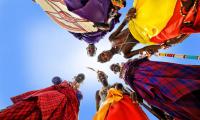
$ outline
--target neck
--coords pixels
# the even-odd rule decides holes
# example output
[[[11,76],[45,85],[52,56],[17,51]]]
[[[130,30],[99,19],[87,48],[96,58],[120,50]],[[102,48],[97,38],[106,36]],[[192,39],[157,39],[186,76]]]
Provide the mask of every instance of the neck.
[[[119,49],[115,47],[112,47],[110,51],[113,55],[118,53],[119,51]]]

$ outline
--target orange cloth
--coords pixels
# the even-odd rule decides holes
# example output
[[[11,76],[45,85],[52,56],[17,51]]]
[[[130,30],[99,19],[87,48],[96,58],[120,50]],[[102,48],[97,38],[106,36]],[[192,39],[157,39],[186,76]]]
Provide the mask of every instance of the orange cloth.
[[[122,91],[118,90],[114,88],[112,88],[108,90],[108,93],[106,99],[101,106],[95,115],[93,119],[94,120],[148,120],[148,119],[145,113],[143,112],[138,103],[133,103],[133,102],[129,96],[125,95],[123,95]]]
[[[131,98],[129,96],[125,95],[124,95],[122,100],[119,101],[111,105],[108,112],[106,117],[105,120],[148,120],[147,116],[146,115],[141,108],[138,103],[136,103],[132,102]]]
[[[198,1],[197,6],[193,6],[190,10],[185,17],[181,14],[181,0],[178,0],[175,8],[174,13],[173,15],[164,29],[156,36],[152,37],[150,41],[156,43],[162,43],[168,40],[168,39],[176,37],[180,35],[181,34],[189,34],[193,33],[200,32],[200,12],[199,14],[200,8],[200,4],[199,0],[196,1]],[[188,27],[182,25],[184,25],[183,23],[188,21],[193,21],[194,23],[192,27]],[[196,8],[197,12],[196,10],[196,16],[194,13]]]

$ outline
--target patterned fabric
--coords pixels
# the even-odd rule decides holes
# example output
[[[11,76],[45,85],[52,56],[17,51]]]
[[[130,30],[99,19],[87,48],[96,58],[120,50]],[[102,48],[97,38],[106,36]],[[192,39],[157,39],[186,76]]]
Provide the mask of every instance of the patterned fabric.
[[[96,32],[98,29],[92,25],[94,25],[94,23],[79,16],[79,15],[72,13],[74,12],[69,11],[63,0],[36,0],[36,1],[42,8],[52,19],[53,20],[62,27],[68,31],[77,33],[81,33]]]
[[[79,103],[76,94],[75,90],[72,88],[68,82],[65,81],[61,83],[62,84],[52,86],[44,89],[33,91],[28,92],[15,97],[11,98],[14,103],[13,105],[4,110],[0,112],[0,119],[3,120],[41,120],[39,119],[46,120],[78,120]]]
[[[122,8],[126,6],[126,0],[111,0],[112,4],[117,7]]]
[[[195,91],[200,91],[200,66],[187,65],[183,65],[163,62],[156,62],[147,60],[147,58],[142,58],[144,59],[130,61],[125,64],[123,68],[126,69],[125,73],[123,77],[128,84],[144,99],[151,105],[157,107],[182,120],[194,120],[199,117],[200,107],[200,101],[196,98],[198,97],[192,93]],[[188,96],[192,97],[194,99],[188,99]]]

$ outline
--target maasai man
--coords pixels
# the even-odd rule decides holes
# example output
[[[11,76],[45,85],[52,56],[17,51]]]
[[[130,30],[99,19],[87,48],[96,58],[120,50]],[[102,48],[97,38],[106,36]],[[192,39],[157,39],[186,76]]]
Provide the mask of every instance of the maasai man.
[[[118,83],[117,83],[112,86],[109,85],[107,79],[108,78],[106,74],[102,71],[97,71],[98,76],[98,80],[102,83],[103,87],[99,90],[96,93],[96,104],[97,112],[94,117],[93,120],[135,120],[148,120],[147,116],[145,114],[142,110],[139,105],[136,101],[136,98],[134,101],[130,98],[130,94],[125,90],[122,84]]]
[[[146,58],[130,60],[126,63],[121,65],[117,64],[111,65],[111,70],[115,72],[115,73],[120,72],[120,78],[124,79],[125,82],[137,93],[149,104],[158,108],[168,113],[172,116],[177,119],[184,120],[198,120],[200,117],[200,88],[200,66],[190,65],[183,65],[171,63],[163,62],[159,62],[151,61]]]
[[[82,95],[80,91],[78,90],[80,83],[82,83],[84,79],[84,74],[78,74],[73,82],[64,81],[62,82],[61,78],[57,77],[53,77],[52,81],[54,85],[44,89],[27,92],[25,93],[11,98],[14,104],[12,105],[0,112],[0,119],[3,120],[78,120],[78,116],[80,100],[82,99]]]
[[[97,74],[98,76],[97,77],[98,81],[102,83],[103,86],[100,90],[96,91],[96,98],[95,96],[96,100],[96,109],[98,112],[98,110],[102,103],[106,100],[107,92],[111,87],[108,83],[107,79],[108,77],[103,71],[99,71],[98,69]]]
[[[134,3],[134,8],[130,9],[127,15],[127,20],[124,20],[123,22],[115,32],[109,38],[112,43],[112,48],[109,50],[103,52],[99,55],[98,60],[100,62],[106,62],[110,60],[112,56],[120,52],[124,52],[124,57],[129,58],[144,51],[150,52],[155,52],[159,49],[168,47],[174,44],[180,43],[192,33],[200,32],[200,19],[199,14],[200,4],[199,0],[182,0],[184,1],[176,0],[160,0],[155,2],[154,0],[135,0]],[[132,49],[137,43],[140,43],[153,46],[147,47],[139,50],[131,51]],[[129,28],[122,30],[127,23],[129,24]],[[152,45],[153,44],[158,44],[156,45]]]
[[[83,40],[89,44],[87,48],[88,54],[90,56],[94,56],[96,51],[96,47],[93,45],[96,43],[104,36],[110,31],[114,28],[115,24],[120,21],[119,20],[120,15],[117,11],[121,8],[126,6],[124,0],[120,0],[121,2],[112,2],[110,0],[60,0],[35,0],[44,10],[52,19],[62,27],[71,33],[77,38],[80,40]],[[117,0],[111,0],[115,1]]]

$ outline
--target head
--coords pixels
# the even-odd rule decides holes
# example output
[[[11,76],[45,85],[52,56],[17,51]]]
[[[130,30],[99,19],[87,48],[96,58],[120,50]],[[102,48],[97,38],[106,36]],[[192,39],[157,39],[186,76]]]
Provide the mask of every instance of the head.
[[[115,85],[115,89],[120,90],[122,91],[123,89],[123,85],[120,83],[116,83]]]
[[[114,54],[110,51],[112,50],[106,50],[108,51],[103,51],[103,52],[99,54],[98,58],[98,62],[104,63],[105,62],[110,61],[110,60],[113,56]]]
[[[78,74],[78,75],[74,77],[74,83],[73,81],[74,87],[75,88],[77,88],[75,89],[79,88],[80,84],[84,81],[85,77],[86,76],[82,73]]]
[[[86,76],[82,73],[78,74],[78,75],[74,77],[75,81],[80,84],[81,83],[84,81],[85,77]]]
[[[104,87],[107,87],[108,85],[108,81],[107,80],[108,76],[102,71],[97,71],[98,76],[98,80],[102,83]]]
[[[119,63],[115,64],[113,64],[110,66],[111,72],[112,70],[115,74],[119,72],[120,72],[121,67],[120,67]]]
[[[61,83],[62,81],[63,80],[59,77],[57,76],[52,78],[52,83],[55,85],[57,85]]]
[[[94,44],[89,44],[87,48],[86,47],[87,53],[88,55],[92,57],[96,54],[96,51],[97,49]]]

